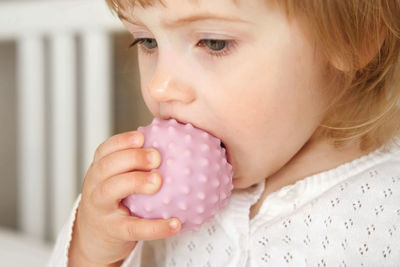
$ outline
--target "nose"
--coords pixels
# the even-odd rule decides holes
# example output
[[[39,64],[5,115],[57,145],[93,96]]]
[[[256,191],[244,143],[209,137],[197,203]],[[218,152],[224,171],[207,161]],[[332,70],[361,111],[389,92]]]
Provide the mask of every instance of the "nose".
[[[182,76],[175,74],[175,75],[168,71],[162,71],[160,70],[156,72],[151,81],[148,88],[150,96],[157,102],[178,102],[188,104],[194,101],[196,97],[195,90],[185,81],[181,78]]]

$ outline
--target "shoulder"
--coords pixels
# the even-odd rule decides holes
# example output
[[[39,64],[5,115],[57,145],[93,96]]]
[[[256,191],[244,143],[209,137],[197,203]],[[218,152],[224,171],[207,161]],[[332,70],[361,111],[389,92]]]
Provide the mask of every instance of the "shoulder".
[[[354,175],[347,178],[317,198],[312,201],[310,209],[312,210],[327,209],[333,216],[344,217],[349,217],[350,215],[364,222],[372,221],[375,219],[382,224],[400,220],[400,150],[393,150],[391,151],[376,151],[371,164],[366,168]]]
[[[338,197],[344,200],[352,200],[358,203],[362,200],[364,202],[366,207],[371,207],[380,203],[383,204],[397,204],[400,199],[400,149],[385,151],[376,151],[375,154],[371,161],[373,162],[370,166],[362,171],[338,184],[338,185],[332,188],[332,191],[329,195]]]
[[[254,260],[260,264],[271,263],[288,264],[292,266],[326,265],[339,266],[354,266],[362,264],[370,266],[389,266],[400,261],[400,251],[395,249],[399,246],[400,231],[400,155],[397,151],[391,152],[378,152],[368,158],[368,165],[354,164],[354,173],[303,205],[299,206],[290,213],[274,220],[259,224],[252,239]]]

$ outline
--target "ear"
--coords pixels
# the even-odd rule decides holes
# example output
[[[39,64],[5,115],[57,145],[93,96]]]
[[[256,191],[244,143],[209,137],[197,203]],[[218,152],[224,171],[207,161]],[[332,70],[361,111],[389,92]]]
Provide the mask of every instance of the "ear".
[[[363,48],[361,48],[359,62],[357,67],[357,71],[363,68],[367,65],[376,57],[380,50],[385,40],[386,36],[386,31],[384,27],[382,27],[376,39],[366,38],[364,44]],[[331,64],[337,69],[341,71],[346,72],[350,71],[350,66],[341,58],[338,57],[331,59]]]

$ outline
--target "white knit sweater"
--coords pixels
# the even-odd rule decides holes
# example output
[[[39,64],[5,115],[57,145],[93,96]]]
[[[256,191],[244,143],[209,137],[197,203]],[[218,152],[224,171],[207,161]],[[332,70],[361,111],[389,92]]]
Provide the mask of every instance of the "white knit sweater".
[[[229,205],[216,216],[214,220],[203,225],[199,232],[186,232],[168,239],[148,242],[139,242],[137,247],[125,261],[123,267],[148,267],[157,266],[180,267],[237,267],[278,266],[400,266],[400,147],[393,146],[387,151],[381,149],[331,170],[308,177],[267,196],[259,212],[253,219],[249,220],[249,208],[259,199],[265,184],[260,184],[252,188],[232,194]],[[67,255],[75,214],[80,198],[78,197],[70,218],[59,235],[49,266],[67,266]]]

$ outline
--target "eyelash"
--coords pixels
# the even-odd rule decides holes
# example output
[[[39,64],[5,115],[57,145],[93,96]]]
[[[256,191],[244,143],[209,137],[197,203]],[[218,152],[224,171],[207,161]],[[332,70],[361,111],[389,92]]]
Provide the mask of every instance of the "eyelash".
[[[235,48],[236,48],[237,43],[233,40],[229,40],[211,39],[201,39],[196,45],[197,47],[201,43],[202,43],[201,47],[207,47],[204,43],[204,41],[222,41],[226,42],[226,44],[224,48],[220,50],[216,51],[209,48],[207,49],[207,53],[211,56],[220,58],[221,57],[229,55],[233,50]],[[140,48],[142,52],[149,55],[155,53],[151,50],[155,50],[146,48],[143,44],[144,41],[149,40],[155,40],[151,38],[138,38],[133,41],[129,46],[129,48],[133,47],[137,44],[140,44],[139,48]]]

